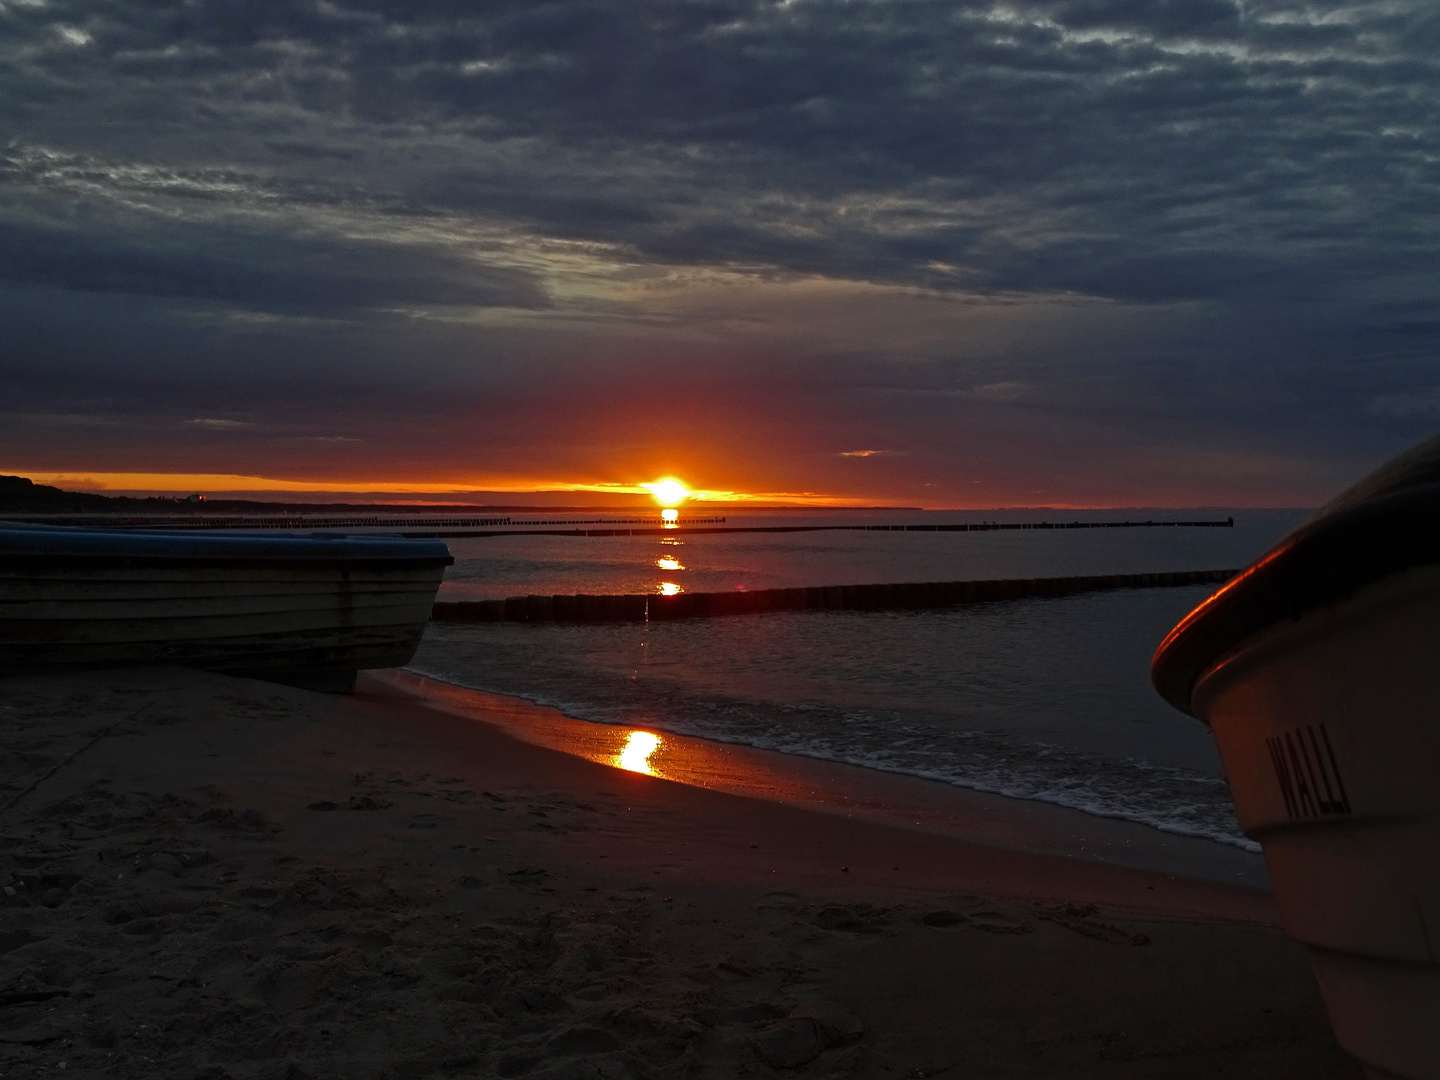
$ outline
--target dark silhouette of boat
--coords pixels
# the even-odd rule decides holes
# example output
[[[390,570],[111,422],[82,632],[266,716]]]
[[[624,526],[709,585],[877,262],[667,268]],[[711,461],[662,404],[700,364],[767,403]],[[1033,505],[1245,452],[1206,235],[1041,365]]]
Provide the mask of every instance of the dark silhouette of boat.
[[[1160,646],[1152,666],[1153,683],[1169,702],[1209,724],[1223,760],[1243,830],[1262,845],[1286,931],[1305,944],[1338,1038],[1377,1077],[1440,1079],[1440,437],[1395,459],[1334,500],[1185,618]]]
[[[397,666],[408,662],[418,645],[445,568],[452,561],[444,542],[379,536],[201,534],[0,525],[0,674],[80,667],[174,664],[251,676],[318,689],[349,690],[359,669]]]

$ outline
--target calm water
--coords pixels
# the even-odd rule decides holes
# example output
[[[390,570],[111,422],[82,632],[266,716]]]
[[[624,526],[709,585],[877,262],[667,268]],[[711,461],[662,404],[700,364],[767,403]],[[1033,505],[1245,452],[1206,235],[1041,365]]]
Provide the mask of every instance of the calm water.
[[[581,719],[675,732],[876,768],[1069,807],[1243,846],[1212,742],[1202,725],[1166,707],[1148,686],[1147,662],[1162,637],[1208,589],[1132,590],[914,612],[796,612],[651,624],[432,624],[411,668],[451,683],[529,698]],[[1234,529],[1155,529],[972,533],[829,532],[790,534],[679,535],[662,538],[511,537],[449,541],[456,560],[441,595],[452,600],[529,594],[644,592],[667,583],[692,590],[1200,569],[1242,566],[1300,520],[1299,512],[1236,512]],[[921,522],[1003,517],[896,512],[863,520]],[[799,523],[801,519],[731,515],[730,525]],[[1165,517],[1222,518],[1228,513],[1189,511]],[[1162,516],[1111,511],[1090,518]],[[1046,514],[1013,512],[1011,520],[1041,520]]]

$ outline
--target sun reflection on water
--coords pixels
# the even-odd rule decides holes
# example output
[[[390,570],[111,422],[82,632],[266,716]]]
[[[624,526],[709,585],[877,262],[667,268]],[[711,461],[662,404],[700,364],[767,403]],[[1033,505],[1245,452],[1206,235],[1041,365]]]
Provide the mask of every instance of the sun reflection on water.
[[[668,596],[676,595],[684,590],[679,584],[671,582],[662,582],[657,587],[661,595]]]
[[[627,736],[625,745],[615,758],[614,763],[617,767],[650,775],[657,775],[650,764],[649,757],[661,746],[661,739],[655,734],[640,730],[632,730]]]
[[[669,570],[682,570],[686,568],[680,563],[679,559],[671,556],[662,556],[656,559],[656,566],[662,569]]]

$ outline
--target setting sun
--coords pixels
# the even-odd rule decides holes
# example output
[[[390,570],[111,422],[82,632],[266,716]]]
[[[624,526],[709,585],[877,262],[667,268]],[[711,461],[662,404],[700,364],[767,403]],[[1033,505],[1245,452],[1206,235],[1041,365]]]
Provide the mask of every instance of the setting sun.
[[[672,506],[681,502],[690,497],[691,493],[684,484],[674,478],[667,478],[658,481],[641,485],[649,491],[658,503],[668,506]]]

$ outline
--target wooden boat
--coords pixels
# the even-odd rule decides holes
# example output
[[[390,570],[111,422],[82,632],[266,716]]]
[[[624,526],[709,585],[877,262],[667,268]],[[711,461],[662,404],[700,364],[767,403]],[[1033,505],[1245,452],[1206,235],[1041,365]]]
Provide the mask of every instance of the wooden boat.
[[[1396,459],[1335,500],[1184,619],[1161,645],[1151,670],[1162,696],[1211,726],[1244,830],[1263,847],[1286,930],[1305,945],[1338,1038],[1377,1077],[1440,1079],[1440,541],[1440,443],[1437,437]]]
[[[0,525],[0,674],[83,666],[179,664],[326,690],[350,690],[358,669],[402,665],[414,656],[446,565],[453,563],[444,542],[373,536],[195,534]]]

